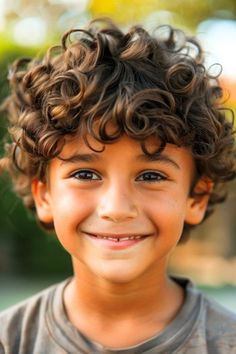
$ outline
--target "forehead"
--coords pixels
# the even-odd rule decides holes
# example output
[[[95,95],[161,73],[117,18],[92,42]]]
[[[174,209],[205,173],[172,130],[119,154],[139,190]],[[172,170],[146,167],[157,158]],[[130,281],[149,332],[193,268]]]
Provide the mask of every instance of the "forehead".
[[[91,135],[87,134],[85,139],[82,137],[77,135],[73,137],[67,137],[61,153],[60,156],[62,157],[78,152],[94,152],[98,154],[103,154],[110,153],[115,150],[120,149],[118,150],[128,149],[134,152],[143,152],[141,144],[141,141],[131,138],[125,134],[124,134],[118,139],[112,142],[101,142],[97,140]],[[149,137],[144,140],[145,146],[149,153],[154,153],[159,149],[160,145],[160,141],[153,137]]]
[[[100,127],[100,120],[99,118],[93,122],[92,127],[93,133],[97,136],[99,136],[101,141],[99,141],[86,131],[84,137],[81,136],[79,132],[73,136],[67,136],[65,142],[63,150],[63,155],[73,151],[74,150],[81,150],[102,152],[114,150],[112,147],[115,147],[115,149],[125,149],[128,147],[131,149],[136,150],[143,151],[141,145],[141,140],[129,137],[126,133],[121,133],[120,137],[113,141],[107,141],[101,136],[99,131]],[[160,145],[160,140],[153,136],[151,136],[144,139],[143,141],[148,152],[153,153],[159,149]],[[113,136],[117,131],[117,126],[114,122],[110,121],[106,125],[106,132],[108,137]]]
[[[151,163],[159,162],[164,163],[169,163],[178,168],[192,170],[190,171],[195,171],[195,165],[190,149],[183,147],[179,147],[173,144],[166,144],[164,150],[155,154],[160,147],[160,141],[153,137],[145,138],[145,147],[150,155],[145,154],[141,145],[141,142],[130,137],[125,134],[123,134],[119,139],[109,144],[98,141],[91,136],[87,135],[87,144],[83,138],[78,136],[68,137],[59,158],[66,161],[73,162],[83,161],[86,162],[97,162],[101,161],[107,165],[117,164],[116,162],[122,163],[126,169],[136,163],[148,162]]]

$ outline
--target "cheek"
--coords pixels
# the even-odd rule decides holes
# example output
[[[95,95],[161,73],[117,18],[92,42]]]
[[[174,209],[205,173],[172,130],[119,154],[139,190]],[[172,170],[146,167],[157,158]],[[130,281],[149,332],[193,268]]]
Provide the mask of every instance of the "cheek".
[[[176,197],[169,197],[163,193],[163,195],[158,195],[158,198],[153,198],[152,202],[146,204],[146,213],[156,227],[157,231],[159,231],[160,235],[164,235],[168,234],[169,238],[172,235],[176,237],[182,233],[184,223],[185,215],[185,205],[184,201],[180,198]]]
[[[59,195],[53,196],[53,215],[56,232],[60,235],[62,231],[76,230],[81,222],[89,216],[94,210],[96,202],[95,198],[92,196],[88,196],[88,193],[84,193],[80,191],[71,189],[73,190],[61,190]]]

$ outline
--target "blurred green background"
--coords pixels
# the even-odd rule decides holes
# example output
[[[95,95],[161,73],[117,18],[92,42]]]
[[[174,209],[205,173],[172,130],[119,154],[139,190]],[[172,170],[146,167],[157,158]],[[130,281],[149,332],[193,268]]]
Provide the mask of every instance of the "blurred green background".
[[[108,0],[40,0],[36,1],[22,0],[0,0],[0,100],[7,96],[8,90],[7,78],[9,66],[15,58],[42,55],[47,47],[59,43],[62,33],[71,28],[82,27],[91,19],[98,16],[109,16],[124,28],[132,24],[140,23],[150,30],[161,24],[170,24],[181,28],[197,36],[202,43],[206,53],[206,64],[209,68],[214,63],[219,61],[223,66],[221,82],[228,97],[227,105],[235,111],[236,105],[236,0],[191,0],[166,0]],[[55,236],[44,233],[36,224],[33,215],[22,207],[21,201],[17,199],[12,191],[8,176],[2,175],[0,182],[0,309],[21,299],[56,281],[63,279],[71,274],[71,266],[69,257],[56,240]],[[173,273],[189,276],[208,293],[230,308],[236,311],[236,220],[235,216],[236,202],[236,184],[230,184],[230,196],[224,205],[219,206],[214,216],[193,233],[190,241],[176,250],[172,257],[170,269]],[[3,114],[0,120],[0,139],[5,135],[6,126]]]

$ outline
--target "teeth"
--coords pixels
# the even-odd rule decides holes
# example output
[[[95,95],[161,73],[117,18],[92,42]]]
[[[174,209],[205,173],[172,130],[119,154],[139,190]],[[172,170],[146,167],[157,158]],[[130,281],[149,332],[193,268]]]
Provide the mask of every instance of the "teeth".
[[[144,236],[135,236],[123,237],[117,238],[119,237],[113,237],[99,236],[95,236],[98,238],[102,239],[106,239],[112,241],[118,242],[121,241],[134,240],[142,238]]]

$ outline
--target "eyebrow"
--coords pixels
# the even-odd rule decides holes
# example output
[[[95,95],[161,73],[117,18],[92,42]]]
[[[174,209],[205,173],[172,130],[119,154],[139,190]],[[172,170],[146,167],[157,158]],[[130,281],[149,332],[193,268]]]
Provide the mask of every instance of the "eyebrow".
[[[137,156],[136,160],[142,162],[160,162],[171,165],[180,170],[180,166],[172,159],[167,155],[163,153],[159,153],[161,154],[146,155],[148,154],[141,154]],[[67,158],[64,158],[60,157],[59,159],[62,161],[61,164],[62,165],[69,163],[86,162],[91,162],[100,161],[101,159],[99,154],[93,153],[86,153],[84,154],[76,154],[71,156]]]
[[[100,156],[98,154],[92,153],[88,153],[90,154],[76,154],[71,156],[67,158],[65,158],[59,157],[59,158],[62,162],[61,161],[61,165],[68,163],[86,162],[91,162],[98,161],[100,160]]]
[[[160,154],[155,154],[151,155],[143,154],[137,156],[137,160],[139,161],[146,162],[162,162],[166,164],[170,164],[174,166],[175,168],[180,169],[180,166],[172,159],[167,155],[163,153],[158,153]]]

